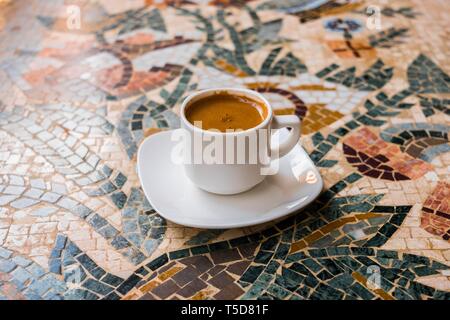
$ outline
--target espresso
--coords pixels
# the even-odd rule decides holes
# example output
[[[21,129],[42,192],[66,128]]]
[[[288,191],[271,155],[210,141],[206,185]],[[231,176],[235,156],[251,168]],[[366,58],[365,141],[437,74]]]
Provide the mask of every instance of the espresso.
[[[194,102],[186,108],[185,115],[188,121],[194,125],[200,127],[201,122],[201,129],[208,130],[215,129],[225,133],[228,130],[245,130],[258,126],[267,116],[267,110],[263,103],[257,101],[247,97],[232,94],[225,92],[222,92],[200,99]]]

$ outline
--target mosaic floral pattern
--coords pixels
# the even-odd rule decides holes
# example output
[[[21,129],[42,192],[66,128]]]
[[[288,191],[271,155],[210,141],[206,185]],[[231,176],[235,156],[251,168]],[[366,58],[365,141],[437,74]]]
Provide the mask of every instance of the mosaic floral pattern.
[[[406,0],[369,3],[380,6],[380,29],[371,28],[367,1],[300,0],[210,1],[95,1],[0,1],[0,30],[2,38],[0,54],[0,299],[400,299],[450,299],[449,120],[450,91],[448,29],[450,7],[447,3]],[[289,217],[255,227],[229,230],[202,230],[175,225],[159,216],[143,195],[136,173],[136,152],[146,136],[179,127],[179,104],[191,91],[220,86],[250,88],[263,94],[271,103],[276,114],[294,114],[302,120],[302,144],[320,170],[326,186],[313,204]],[[78,6],[81,17],[67,16],[67,5]]]

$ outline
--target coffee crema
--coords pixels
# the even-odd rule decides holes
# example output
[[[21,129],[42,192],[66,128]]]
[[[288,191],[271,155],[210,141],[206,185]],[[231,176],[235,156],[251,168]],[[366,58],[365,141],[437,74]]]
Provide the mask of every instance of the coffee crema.
[[[222,92],[200,99],[194,102],[187,107],[185,111],[185,116],[190,123],[205,130],[210,130],[215,129],[225,133],[228,130],[246,130],[258,126],[267,116],[267,107],[262,103],[247,97],[223,92]]]

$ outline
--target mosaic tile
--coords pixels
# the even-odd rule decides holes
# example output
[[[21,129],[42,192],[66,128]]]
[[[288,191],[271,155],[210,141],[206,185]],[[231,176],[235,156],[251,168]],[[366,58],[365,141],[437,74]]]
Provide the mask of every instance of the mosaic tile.
[[[450,216],[449,212],[450,204],[450,185],[446,182],[439,182],[436,187],[424,203],[422,208],[421,227],[433,234],[440,236],[445,240],[450,241]]]
[[[261,10],[265,10],[269,9],[274,10],[279,10],[285,13],[298,17],[301,23],[306,23],[320,18],[333,13],[334,14],[344,13],[351,10],[359,7],[361,3],[352,3],[329,1],[324,2],[319,0],[308,3],[297,3],[288,0],[278,1],[273,0],[271,1],[266,1],[257,7]]]
[[[420,160],[412,158],[410,154],[402,154],[401,149],[394,145],[390,145],[386,143],[367,128],[362,128],[344,140],[343,150],[348,162],[353,166],[357,168],[359,172],[371,177],[392,180],[399,180],[416,179],[432,169],[431,166]]]
[[[413,157],[421,159],[430,163],[437,155],[450,151],[450,146],[448,143],[448,134],[450,127],[443,125],[431,125],[424,123],[418,123],[416,124],[403,124],[398,127],[390,127],[381,133],[381,137],[386,141],[400,145],[401,150]]]
[[[97,3],[77,3],[86,18],[75,31],[59,13],[66,4],[15,3],[13,12],[6,14],[10,5],[0,6],[0,31],[5,37],[0,58],[0,299],[294,299],[450,299],[448,268],[450,261],[448,193],[449,142],[448,125],[450,83],[446,35],[448,4],[411,0],[380,3],[381,28],[369,28],[367,4],[362,1],[270,1],[147,1],[138,6],[112,1]],[[323,175],[325,187],[318,199],[290,217],[256,227],[227,230],[202,230],[179,226],[164,220],[145,198],[136,175],[136,151],[146,136],[179,127],[179,104],[190,92],[213,87],[234,87],[254,89],[266,97],[277,115],[291,114],[301,118],[302,144]],[[374,270],[379,270],[380,287],[373,284]]]

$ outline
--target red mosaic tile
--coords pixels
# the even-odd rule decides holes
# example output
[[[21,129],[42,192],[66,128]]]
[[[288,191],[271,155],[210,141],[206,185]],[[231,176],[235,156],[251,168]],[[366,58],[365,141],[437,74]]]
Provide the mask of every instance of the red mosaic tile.
[[[370,177],[388,180],[402,180],[417,179],[421,177],[429,171],[433,169],[432,165],[422,160],[413,158],[407,154],[402,152],[399,146],[385,142],[372,131],[368,128],[364,127],[352,134],[344,140],[343,146],[343,150],[347,160],[350,164],[358,169],[362,173]]]
[[[433,234],[440,236],[445,240],[450,241],[450,184],[441,180],[430,195],[425,201],[422,208],[421,225],[424,229]]]

